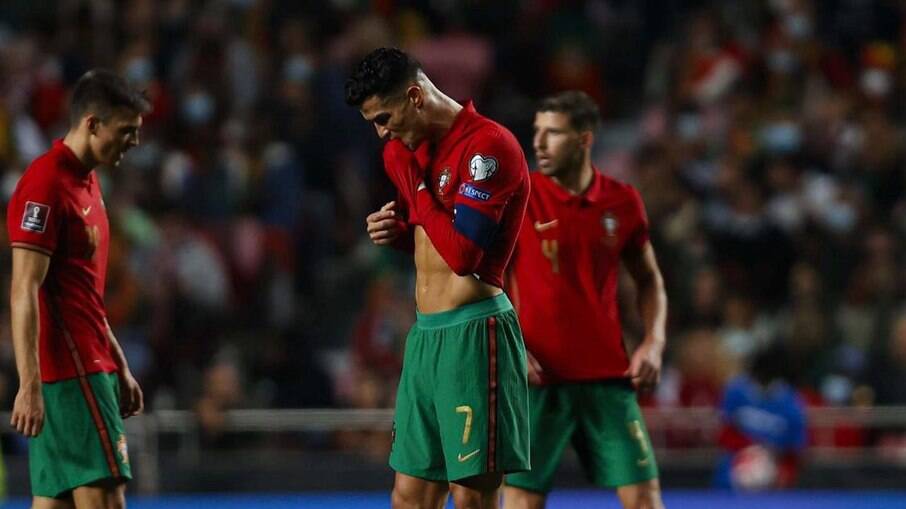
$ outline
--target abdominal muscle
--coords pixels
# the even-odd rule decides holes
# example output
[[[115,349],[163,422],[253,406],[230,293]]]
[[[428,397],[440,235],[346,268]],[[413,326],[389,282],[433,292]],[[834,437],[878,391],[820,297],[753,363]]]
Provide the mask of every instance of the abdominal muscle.
[[[418,224],[414,230],[416,277],[416,302],[419,313],[435,313],[451,310],[473,302],[496,296],[502,293],[501,289],[483,282],[471,275],[459,276],[453,272],[437,251],[422,227]]]

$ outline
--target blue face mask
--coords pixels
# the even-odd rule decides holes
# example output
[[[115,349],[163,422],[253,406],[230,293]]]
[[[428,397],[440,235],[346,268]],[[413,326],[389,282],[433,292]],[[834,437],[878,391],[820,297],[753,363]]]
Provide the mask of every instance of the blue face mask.
[[[185,97],[182,103],[182,113],[185,120],[191,124],[196,125],[207,123],[213,117],[215,109],[215,102],[212,96],[206,92],[201,91],[199,92],[194,92]]]
[[[788,74],[796,70],[799,64],[797,56],[791,51],[782,49],[771,51],[768,55],[767,60],[768,66],[772,71],[783,74]]]
[[[783,121],[770,124],[762,128],[759,134],[760,141],[766,150],[773,153],[791,153],[797,151],[801,145],[801,141],[802,136],[800,127],[793,122],[787,121]]]
[[[807,16],[800,14],[790,14],[784,20],[785,31],[794,39],[801,40],[808,38],[812,35],[812,25],[811,21]]]
[[[297,55],[289,58],[284,64],[283,70],[284,78],[292,82],[299,83],[303,83],[307,81],[313,72],[312,66],[307,58],[301,55]]]
[[[148,58],[138,57],[130,60],[127,64],[124,71],[125,78],[129,81],[135,83],[146,83],[154,78],[154,66]]]
[[[678,134],[682,140],[687,141],[695,140],[700,137],[702,129],[700,115],[693,113],[685,113],[679,115],[676,120],[676,129]]]

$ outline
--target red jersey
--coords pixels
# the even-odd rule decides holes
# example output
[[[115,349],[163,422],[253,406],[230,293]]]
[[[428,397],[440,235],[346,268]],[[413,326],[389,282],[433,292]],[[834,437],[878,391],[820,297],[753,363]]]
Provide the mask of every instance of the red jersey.
[[[39,315],[40,323],[39,356],[42,382],[52,382],[98,372],[115,372],[117,367],[112,356],[105,322],[104,293],[109,241],[109,225],[96,174],[85,167],[68,147],[59,140],[54,142],[50,151],[35,160],[20,179],[8,205],[7,228],[12,247],[30,249],[47,254],[51,258],[47,275],[39,291]]]
[[[582,381],[622,377],[629,366],[627,354],[623,345],[617,298],[617,286],[621,254],[626,247],[641,248],[648,240],[648,222],[640,196],[634,188],[595,171],[589,190],[581,195],[574,195],[540,172],[532,173],[532,193],[511,266],[513,287],[510,292],[516,305],[527,349],[537,359],[549,381]]]
[[[472,275],[493,286],[503,287],[503,273],[512,254],[527,205],[530,186],[530,179],[524,153],[512,133],[499,124],[477,113],[469,101],[464,106],[443,138],[432,147],[422,147],[415,153],[402,150],[398,141],[389,142],[384,153],[385,165],[391,178],[399,186],[401,207],[408,208],[409,223],[421,225],[440,255],[455,273],[462,276]],[[427,188],[411,198],[407,197],[412,188],[413,172],[404,168],[417,165],[418,177],[422,178]]]

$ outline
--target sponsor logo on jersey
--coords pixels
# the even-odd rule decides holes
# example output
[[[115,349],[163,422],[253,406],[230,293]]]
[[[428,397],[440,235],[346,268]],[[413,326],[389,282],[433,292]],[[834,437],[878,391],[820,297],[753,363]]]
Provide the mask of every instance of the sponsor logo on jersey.
[[[543,223],[537,220],[534,223],[534,229],[538,232],[542,232],[555,227],[558,225],[558,219],[554,219]]]
[[[469,168],[471,177],[474,181],[478,182],[490,179],[498,171],[498,162],[495,158],[490,156],[486,157],[480,154],[475,154],[470,161]]]
[[[479,201],[488,201],[493,195],[489,192],[485,191],[470,184],[464,182],[459,189],[459,193],[468,198]]]
[[[45,232],[50,211],[50,207],[46,205],[37,202],[27,201],[25,205],[25,209],[21,224],[21,229],[32,232],[41,233]]]

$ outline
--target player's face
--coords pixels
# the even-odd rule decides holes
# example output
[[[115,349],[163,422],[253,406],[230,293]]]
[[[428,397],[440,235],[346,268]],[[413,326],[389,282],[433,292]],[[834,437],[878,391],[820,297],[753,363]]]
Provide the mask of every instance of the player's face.
[[[110,166],[118,166],[126,152],[139,144],[139,133],[142,123],[142,115],[123,109],[117,109],[109,117],[103,120],[94,118],[91,140],[91,147],[94,158],[100,164]]]
[[[424,136],[418,122],[418,117],[416,109],[412,102],[406,97],[402,98],[384,99],[377,96],[370,96],[362,105],[360,110],[363,117],[375,127],[378,137],[385,140],[398,139],[411,150],[415,150]]]
[[[539,169],[544,175],[553,176],[561,175],[580,168],[584,156],[583,133],[574,129],[571,125],[567,114],[559,112],[539,112],[535,115],[533,146]]]

